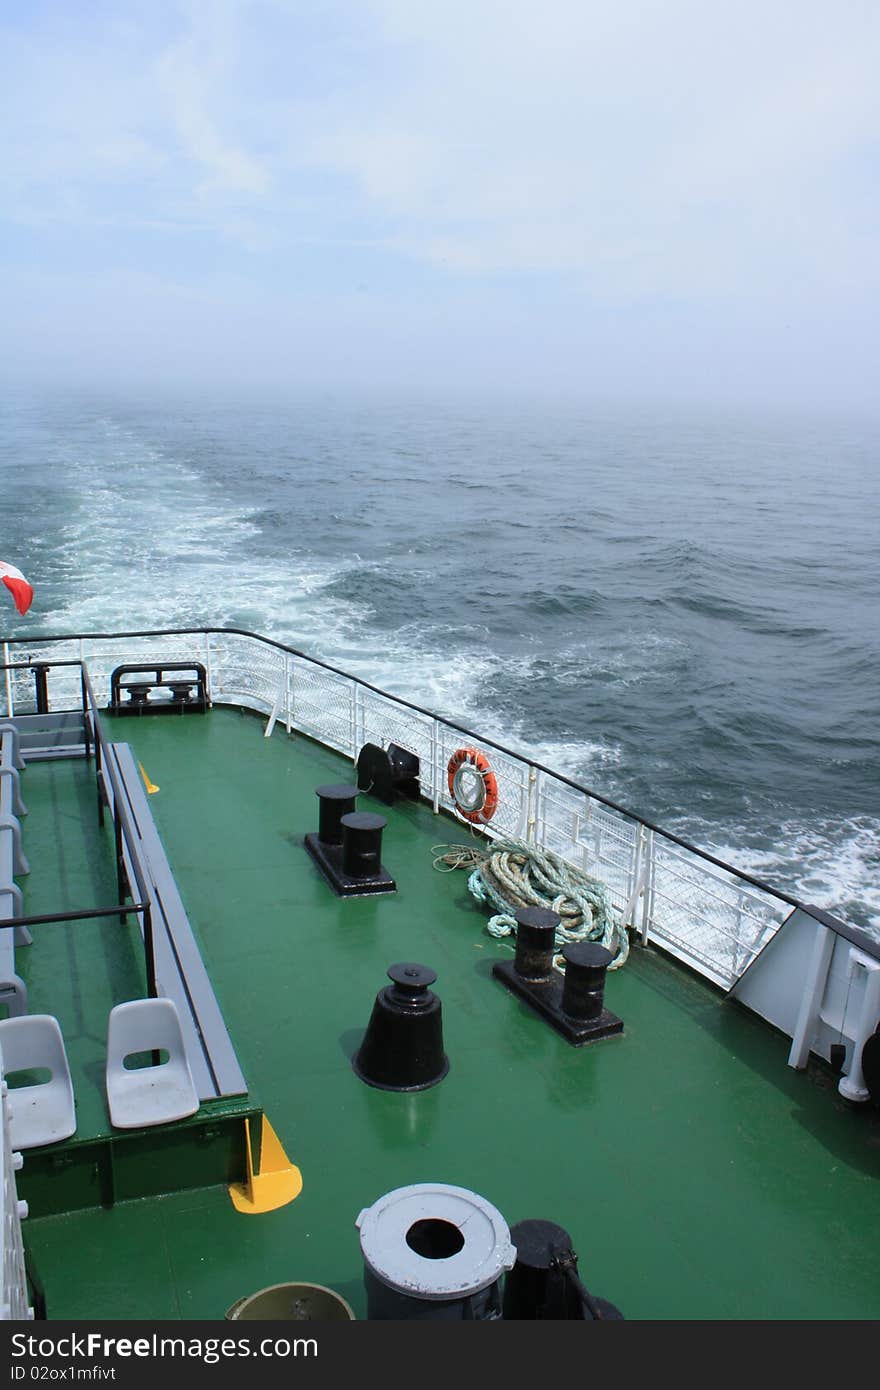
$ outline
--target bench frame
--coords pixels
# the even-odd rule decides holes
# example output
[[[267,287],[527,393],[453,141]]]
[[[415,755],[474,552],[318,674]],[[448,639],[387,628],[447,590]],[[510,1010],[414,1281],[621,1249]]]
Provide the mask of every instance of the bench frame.
[[[173,999],[180,1015],[188,1057],[201,1101],[246,1094],[247,1087],[150,809],[144,784],[129,744],[120,742],[105,744],[104,784],[117,831],[117,851],[122,863],[129,893],[148,905],[139,913],[147,963],[148,993]]]
[[[0,749],[17,770],[27,764],[29,750],[35,757],[78,756],[94,759],[98,823],[105,825],[105,809],[112,814],[119,899],[114,906],[28,917],[23,914],[21,892],[17,884],[0,881],[0,897],[11,896],[13,911],[0,919],[0,1000],[8,1000],[11,1014],[27,1012],[27,993],[23,982],[14,973],[13,944],[30,942],[29,926],[114,915],[124,922],[129,911],[137,914],[144,944],[147,994],[172,998],[179,1012],[188,1057],[200,1102],[245,1097],[249,1091],[148,803],[146,791],[129,744],[107,740],[87,667],[77,660],[49,664],[78,667],[82,681],[82,711],[79,717],[80,742],[68,724],[63,748],[55,752],[40,741],[43,722],[59,718],[48,714],[19,715],[0,723]],[[16,872],[28,872],[21,852],[19,826],[11,811],[17,776],[0,776],[0,850],[9,840]],[[31,749],[21,749],[22,731],[37,741]]]

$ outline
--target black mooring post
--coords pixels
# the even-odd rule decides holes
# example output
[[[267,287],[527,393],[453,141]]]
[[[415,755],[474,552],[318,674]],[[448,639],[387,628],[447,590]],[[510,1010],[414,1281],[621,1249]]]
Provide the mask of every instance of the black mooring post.
[[[374,813],[353,811],[341,817],[340,823],[342,832],[342,868],[352,880],[377,878],[381,873],[381,853],[382,833],[387,823],[386,818]]]
[[[550,909],[526,906],[517,908],[514,915],[517,923],[515,969],[517,975],[525,980],[537,982],[553,979],[553,961],[557,931],[561,921],[560,915]]]
[[[613,959],[612,953],[599,943],[586,940],[567,944],[562,953],[566,962],[561,1005],[563,1012],[572,1018],[585,1022],[590,1022],[602,1016],[606,972]]]
[[[316,788],[316,795],[319,801],[319,825],[318,838],[323,845],[338,846],[342,844],[343,837],[341,817],[355,811],[358,787],[352,784],[325,784]]]

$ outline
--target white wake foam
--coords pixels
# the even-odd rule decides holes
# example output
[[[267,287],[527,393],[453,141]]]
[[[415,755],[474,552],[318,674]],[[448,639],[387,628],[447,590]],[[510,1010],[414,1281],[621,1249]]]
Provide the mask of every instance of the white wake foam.
[[[365,568],[360,556],[322,560],[295,549],[273,556],[260,550],[259,508],[237,503],[194,467],[144,443],[135,433],[107,419],[100,448],[74,442],[57,444],[53,465],[62,471],[70,503],[62,553],[46,557],[53,577],[41,590],[42,607],[34,614],[43,633],[197,626],[238,626],[270,636],[334,664],[582,782],[621,761],[621,749],[612,742],[586,739],[543,740],[492,702],[493,680],[502,670],[526,682],[535,675],[534,655],[503,660],[475,635],[472,651],[444,641],[442,628],[424,632],[411,623],[391,632],[377,630],[369,604],[339,596],[334,590],[350,570]],[[705,834],[718,834],[717,825],[688,836],[731,864],[880,933],[880,822],[861,817],[850,822],[823,820],[779,825],[775,848],[747,848],[756,828],[744,825],[740,843],[708,843]],[[613,683],[639,682],[683,658],[683,645],[647,634],[612,650],[580,643],[560,652],[547,674],[564,683],[582,682],[584,666]]]
[[[779,826],[778,837],[779,847],[765,849],[743,848],[743,844],[719,843],[705,844],[707,849],[732,865],[780,887],[788,886],[793,895],[805,902],[828,910],[880,937],[880,821],[860,815],[850,820],[819,819],[811,823],[788,821]]]

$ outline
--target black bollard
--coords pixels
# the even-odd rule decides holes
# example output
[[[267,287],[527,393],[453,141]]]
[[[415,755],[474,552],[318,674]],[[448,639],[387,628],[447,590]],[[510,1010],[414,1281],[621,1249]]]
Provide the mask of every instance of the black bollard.
[[[573,1018],[584,1021],[596,1020],[602,1013],[606,971],[613,958],[611,953],[599,943],[584,941],[567,944],[562,953],[566,963],[562,999],[562,1011]]]
[[[566,964],[560,1002],[561,1024],[571,1030],[570,1040],[583,1044],[623,1032],[623,1021],[603,1006],[606,971],[613,958],[612,954],[598,942],[582,941],[567,944],[561,951]]]
[[[318,837],[323,845],[340,845],[342,841],[341,817],[355,810],[358,788],[351,784],[325,784],[316,788],[316,795],[319,800],[319,823]]]
[[[304,838],[305,847],[330,885],[339,896],[351,897],[396,891],[396,883],[381,863],[382,832],[386,824],[384,816],[353,810],[360,790],[353,784],[327,784],[316,788],[320,808],[318,833],[308,833]]]
[[[553,967],[555,934],[560,918],[550,909],[528,908],[517,911],[517,944],[515,961],[501,960],[493,962],[492,975],[535,1010],[573,1045],[579,1046],[623,1032],[623,1021],[603,1007],[605,971],[614,957],[595,941],[566,944],[561,951],[566,963],[564,981]]]
[[[524,907],[514,913],[517,922],[515,968],[517,974],[524,980],[535,981],[549,980],[552,976],[556,931],[561,920],[559,914],[551,910],[537,907]]]
[[[381,871],[381,851],[382,833],[387,823],[384,817],[375,813],[351,811],[341,817],[342,843],[342,869],[351,879],[371,879]]]
[[[524,1220],[511,1228],[511,1239],[517,1251],[516,1263],[506,1277],[503,1296],[502,1317],[509,1320],[621,1320],[623,1316],[614,1305],[593,1295],[585,1288],[578,1274],[578,1262],[569,1234],[560,1225],[544,1220]]]
[[[366,1033],[352,1064],[355,1072],[365,1083],[380,1089],[398,1091],[415,1091],[430,1088],[445,1077],[450,1067],[443,1046],[441,1001],[428,987],[436,981],[436,973],[430,967],[406,962],[392,965],[386,972],[393,983],[380,990],[376,997]]]

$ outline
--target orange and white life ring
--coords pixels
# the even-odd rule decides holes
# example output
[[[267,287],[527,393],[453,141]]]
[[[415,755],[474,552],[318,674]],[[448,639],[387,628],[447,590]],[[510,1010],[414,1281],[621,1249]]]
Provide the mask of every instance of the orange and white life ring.
[[[497,780],[485,755],[477,749],[466,747],[457,749],[450,759],[448,765],[448,781],[449,791],[461,816],[472,823],[487,823],[494,815],[498,802],[498,791]]]

